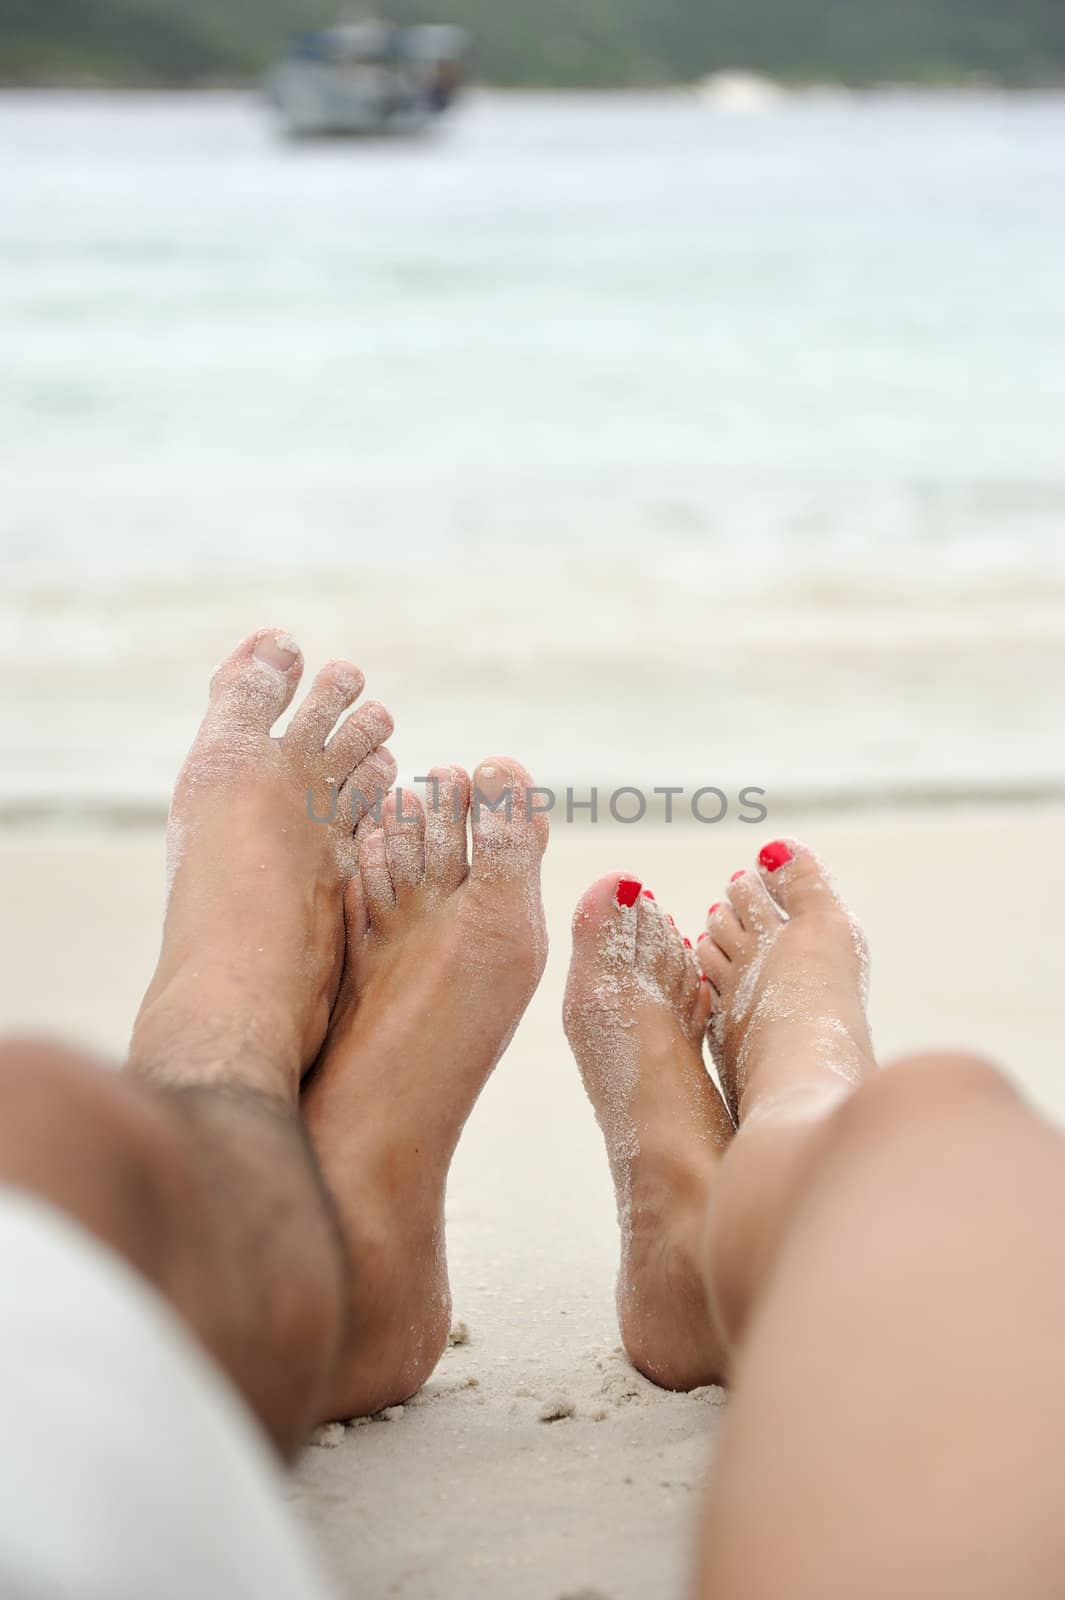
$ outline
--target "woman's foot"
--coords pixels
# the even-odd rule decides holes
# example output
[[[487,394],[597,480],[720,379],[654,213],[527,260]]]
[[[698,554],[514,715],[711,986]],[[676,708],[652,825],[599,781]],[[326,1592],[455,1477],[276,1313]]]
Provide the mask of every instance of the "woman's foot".
[[[839,1098],[862,1079],[874,1063],[865,1010],[869,960],[864,938],[818,859],[796,841],[775,841],[761,849],[757,870],[734,873],[722,901],[711,906],[696,952],[712,988],[711,1047],[729,1103],[740,1124],[780,1103]]]
[[[605,1138],[616,1191],[622,1245],[617,1297],[622,1340],[632,1362],[648,1377],[668,1388],[688,1389],[721,1377],[721,1365],[703,1271],[707,1194],[733,1130],[731,1119],[703,1063],[702,1043],[710,1012],[710,988],[700,975],[688,944],[636,880],[614,874],[596,881],[579,902],[573,924],[573,953],[563,1010],[566,1032]]]
[[[865,1012],[869,960],[865,940],[816,855],[794,840],[779,840],[761,849],[757,870],[735,873],[721,902],[712,906],[696,951],[713,993],[710,1045],[739,1128],[715,1184],[708,1215],[707,1268],[727,1361],[770,1274],[770,1269],[813,1166],[822,1159],[834,1121],[831,1115],[876,1068]]]
[[[274,739],[270,730],[292,700],[304,668],[298,645],[278,630],[264,628],[241,643],[213,674],[208,711],[176,784],[168,832],[169,892],[159,963],[135,1024],[130,1054],[133,1070],[166,1078],[180,1069],[181,1083],[234,1081],[295,1101],[301,1073],[319,1051],[340,978],[343,955],[343,887],[353,863],[353,827],[377,792],[390,787],[397,769],[384,743],[394,725],[385,707],[369,701],[335,726],[363,690],[363,674],[348,662],[332,661],[318,675],[283,736]]]
[[[612,876],[592,886],[578,907],[565,1012],[566,1030],[605,1136],[617,1193],[622,1236],[618,1299],[622,1336],[631,1360],[649,1377],[669,1387],[688,1388],[728,1375],[732,1343],[785,1225],[797,1183],[820,1148],[816,1135],[826,1114],[875,1068],[864,1009],[867,960],[863,939],[814,855],[796,843],[779,841],[762,850],[757,871],[736,873],[721,903],[713,905],[696,953],[708,982],[695,989],[685,943],[633,880]],[[705,1071],[700,1042],[708,1020],[714,1057],[739,1129]]]
[[[497,758],[476,770],[472,809],[469,778],[459,768],[435,768],[427,812],[410,792],[400,791],[386,802],[381,828],[364,821],[359,830],[359,870],[346,892],[347,961],[323,1053],[305,1084],[301,1103],[313,1147],[337,1207],[350,1258],[353,1299],[347,1348],[329,1412],[335,1418],[363,1415],[405,1400],[426,1381],[446,1344],[451,1312],[443,1228],[447,1171],[462,1128],[543,975],[547,943],[540,891],[540,862],[547,840],[547,817],[526,810],[531,778],[515,761]],[[472,821],[472,857],[467,859],[467,815]]]

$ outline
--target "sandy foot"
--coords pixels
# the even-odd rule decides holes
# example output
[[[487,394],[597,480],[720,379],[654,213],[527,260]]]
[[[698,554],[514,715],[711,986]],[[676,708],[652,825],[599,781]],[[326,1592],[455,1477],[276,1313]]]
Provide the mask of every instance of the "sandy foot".
[[[713,991],[710,1044],[729,1103],[741,1124],[772,1106],[838,1097],[860,1081],[872,1065],[872,1048],[865,1012],[869,960],[864,938],[815,854],[795,841],[775,841],[762,849],[757,870],[734,873],[723,900],[711,907],[696,953]]]
[[[352,1310],[347,1350],[330,1415],[342,1418],[374,1412],[407,1399],[425,1382],[446,1344],[451,1315],[444,1237],[444,1200],[448,1169],[460,1132],[488,1076],[504,1051],[543,973],[547,944],[540,890],[540,863],[547,839],[546,817],[526,812],[525,795],[532,781],[518,764],[502,757],[481,765],[474,776],[474,804],[467,775],[455,767],[432,769],[438,792],[426,808],[407,790],[389,798],[380,828],[366,820],[359,828],[359,868],[346,897],[348,944],[343,981],[324,1049],[304,1088],[302,1103],[308,1131],[337,1208],[351,1258]],[[467,816],[472,824],[472,857],[467,861]],[[476,801],[478,795],[503,804],[495,811]]]
[[[232,1079],[295,1100],[300,1077],[321,1046],[340,977],[343,955],[343,890],[353,859],[353,828],[377,789],[391,786],[396,766],[384,743],[393,726],[386,708],[370,701],[335,726],[363,689],[363,673],[346,661],[332,661],[320,672],[282,738],[271,737],[271,728],[292,700],[302,673],[302,656],[296,643],[277,629],[263,629],[242,642],[213,674],[208,711],[176,784],[168,833],[170,889],[159,962],[135,1025],[129,1056],[133,1070],[188,1082]],[[317,816],[333,820],[316,822],[309,813],[308,791]]]
[[[634,1365],[662,1386],[687,1389],[728,1376],[736,1304],[749,1304],[752,1280],[778,1230],[807,1141],[790,1130],[829,1111],[875,1067],[864,1011],[867,962],[864,941],[815,856],[796,842],[777,841],[763,849],[757,870],[734,873],[723,900],[711,906],[695,964],[677,930],[636,881],[615,875],[599,880],[581,899],[574,922],[574,949],[565,1003],[566,1031],[605,1137],[617,1195],[621,1240],[618,1306],[623,1343]],[[707,1026],[725,1100],[706,1071],[701,1047]]]
[[[668,1388],[687,1389],[716,1380],[720,1372],[703,1271],[703,1243],[708,1187],[733,1130],[731,1119],[703,1063],[702,1043],[710,1012],[710,992],[685,942],[665,914],[635,880],[614,874],[596,881],[579,902],[573,923],[573,953],[564,1006],[565,1029],[605,1138],[616,1190],[622,1248],[617,1294],[622,1339],[630,1359],[646,1376]]]

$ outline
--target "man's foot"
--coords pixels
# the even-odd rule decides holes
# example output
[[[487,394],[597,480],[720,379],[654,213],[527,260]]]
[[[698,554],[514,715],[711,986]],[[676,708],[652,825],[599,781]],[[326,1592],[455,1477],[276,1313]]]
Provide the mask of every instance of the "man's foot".
[[[345,661],[333,661],[321,670],[282,738],[271,738],[271,729],[294,695],[304,665],[297,644],[278,630],[264,628],[241,643],[213,674],[208,711],[176,784],[168,833],[170,888],[159,963],[135,1025],[130,1053],[133,1070],[182,1083],[236,1082],[295,1101],[301,1073],[319,1051],[338,986],[343,958],[343,886],[353,864],[353,828],[378,790],[390,787],[397,768],[384,743],[394,725],[385,707],[369,701],[331,730],[363,689],[363,673]]]
[[[705,1284],[704,1239],[708,1190],[733,1130],[731,1119],[703,1063],[702,1043],[710,1012],[710,990],[680,934],[636,880],[614,874],[596,881],[579,902],[573,924],[573,953],[564,1006],[565,1029],[605,1138],[617,1197],[622,1250],[617,1295],[621,1335],[630,1359],[648,1377],[668,1388],[688,1389],[721,1377],[720,1356]]]
[[[540,862],[547,840],[547,817],[526,811],[530,776],[513,760],[495,759],[476,770],[472,810],[469,778],[457,768],[432,769],[437,791],[426,810],[405,790],[386,801],[382,826],[359,826],[359,870],[346,891],[347,960],[323,1053],[304,1086],[301,1104],[312,1145],[335,1201],[350,1255],[353,1302],[347,1347],[329,1413],[334,1419],[367,1414],[409,1398],[428,1378],[446,1343],[451,1314],[444,1237],[444,1200],[448,1169],[460,1132],[486,1080],[501,1056],[542,975],[547,945],[540,891]],[[472,858],[467,863],[467,814],[472,820]],[[478,795],[501,803],[494,812],[478,801]]]
[[[839,1099],[875,1066],[865,1012],[868,960],[864,938],[816,856],[795,841],[774,841],[760,851],[758,870],[735,873],[722,900],[711,907],[696,953],[712,989],[711,1046],[729,1102],[741,1125],[775,1106],[811,1109],[825,1099]]]

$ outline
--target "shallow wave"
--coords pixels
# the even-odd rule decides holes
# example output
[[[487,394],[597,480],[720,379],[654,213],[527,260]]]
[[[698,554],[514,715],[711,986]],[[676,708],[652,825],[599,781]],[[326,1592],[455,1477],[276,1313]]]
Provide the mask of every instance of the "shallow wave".
[[[699,568],[681,585],[679,573],[625,563],[511,559],[418,573],[336,571],[310,579],[249,577],[233,582],[74,584],[57,579],[9,591],[0,613],[0,670],[19,690],[0,720],[6,759],[0,793],[4,806],[160,807],[198,720],[211,665],[236,639],[260,623],[281,622],[302,640],[310,667],[331,655],[349,655],[367,670],[371,692],[390,703],[398,721],[393,746],[408,778],[440,760],[476,761],[487,749],[510,748],[558,786],[756,784],[793,799],[1040,792],[1065,782],[1059,730],[1065,705],[1065,588],[1049,574],[950,578],[932,572],[906,582],[901,574],[746,579],[730,584]]]

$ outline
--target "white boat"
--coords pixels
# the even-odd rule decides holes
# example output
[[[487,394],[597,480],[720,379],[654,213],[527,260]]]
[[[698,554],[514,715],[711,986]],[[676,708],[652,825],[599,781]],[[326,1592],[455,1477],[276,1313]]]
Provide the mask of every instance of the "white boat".
[[[448,25],[397,26],[379,20],[344,24],[298,38],[289,57],[270,74],[265,88],[287,134],[294,137],[386,136],[419,133],[443,116],[454,103],[461,88],[469,41],[464,29]]]
[[[751,73],[738,71],[724,71],[712,74],[702,82],[701,91],[704,100],[717,109],[743,113],[759,111],[778,103],[785,93],[781,86],[769,78]]]

